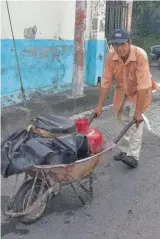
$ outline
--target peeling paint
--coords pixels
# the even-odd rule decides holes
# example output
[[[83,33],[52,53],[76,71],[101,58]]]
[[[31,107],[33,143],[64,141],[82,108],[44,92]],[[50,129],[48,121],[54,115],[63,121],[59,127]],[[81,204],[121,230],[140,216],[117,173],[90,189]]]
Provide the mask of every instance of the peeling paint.
[[[37,30],[37,27],[35,26],[33,27],[32,27],[24,29],[24,38],[27,39],[35,39]]]
[[[99,19],[95,18],[92,20],[92,30],[97,30],[98,20]]]
[[[71,90],[73,67],[74,45],[74,41],[32,40],[16,40],[17,49],[23,84],[25,89],[25,95],[27,100],[37,94],[36,92],[40,92],[45,95],[53,94],[64,91],[65,89]],[[83,53],[81,49],[77,48],[75,59],[76,68],[74,73],[78,80],[78,84],[83,87],[85,77],[85,82],[91,85],[97,85],[97,76],[102,76],[103,72],[103,65],[105,56],[104,53],[105,40],[89,40],[85,42],[85,57],[80,53]],[[14,57],[15,53],[10,51],[12,48],[12,40],[2,40],[2,71],[1,75],[2,81],[2,107],[5,107],[9,105],[14,105],[18,103],[21,103],[22,99],[20,92],[20,84],[17,70],[16,61]],[[41,57],[42,53],[47,55],[47,57]],[[11,65],[7,65],[10,59]],[[85,61],[81,68],[83,60]],[[9,51],[9,55],[5,53]]]
[[[92,2],[91,11],[91,20],[92,24],[91,28],[91,35],[92,39],[96,39],[98,35],[98,39],[104,39],[105,35],[105,25],[106,5],[106,1],[104,0],[101,1],[94,1]],[[99,34],[101,31],[101,35]]]
[[[92,16],[90,19],[90,25],[87,30],[91,32],[91,39],[95,39],[95,41],[85,41],[86,19],[86,7],[87,1],[76,1],[76,10],[74,5],[71,4],[72,12],[70,12],[69,3],[67,3],[66,13],[64,11],[65,7],[63,2],[64,9],[59,9],[59,13],[64,12],[62,16],[55,17],[55,8],[52,8],[53,13],[49,11],[49,15],[47,19],[39,19],[42,16],[32,14],[27,25],[24,25],[27,20],[19,24],[18,22],[13,26],[15,35],[15,42],[21,76],[27,99],[37,93],[47,94],[57,92],[61,92],[62,89],[71,89],[71,83],[73,88],[72,92],[78,96],[83,95],[84,81],[93,85],[97,82],[97,74],[101,77],[104,58],[103,46],[104,42],[99,41],[98,33],[103,30],[104,12],[104,0],[100,1],[93,1],[90,4],[90,9],[92,6]],[[12,105],[21,101],[21,96],[16,96],[21,89],[15,56],[15,51],[13,41],[14,40],[4,39],[2,47],[2,67],[1,71],[2,77],[2,92],[3,106],[10,104]],[[73,18],[76,14],[75,23],[75,35],[73,40],[73,27],[74,23]],[[44,7],[43,10],[50,8],[49,5],[44,3]],[[21,6],[21,7],[21,13],[27,10]],[[48,29],[48,24],[55,25]],[[15,18],[14,14],[12,14],[12,18]],[[43,25],[43,20],[46,22]],[[75,55],[74,52],[74,46],[75,48]]]
[[[72,93],[77,96],[83,95],[84,81],[93,85],[97,84],[97,77],[101,77],[103,73],[104,51],[104,38],[101,42],[98,37],[100,30],[103,34],[104,22],[104,4],[93,1],[92,4],[92,17],[90,22],[93,28],[88,30],[91,32],[91,39],[96,39],[92,41],[85,41],[86,19],[86,2],[82,1],[77,1],[76,10],[75,33],[75,40],[60,40],[60,25],[57,27],[58,29],[55,35],[50,40],[44,39],[36,39],[36,35],[42,35],[43,31],[38,34],[36,26],[24,29],[24,39],[15,39],[20,70],[26,96],[27,99],[37,93],[48,94],[56,92],[60,92],[64,89],[71,89],[71,83],[72,85]],[[18,92],[20,92],[20,87],[15,58],[15,52],[12,40],[6,40],[3,41],[2,52],[2,94],[3,106],[15,104],[21,101],[21,95],[17,96]],[[56,34],[58,40],[53,40]],[[7,65],[9,61],[11,65]],[[74,45],[75,47],[75,55],[74,52]]]
[[[7,107],[8,106],[17,104],[22,102],[22,94],[19,90],[19,92],[14,92],[14,94],[2,95],[1,104],[1,108]]]
[[[44,40],[24,40],[15,40],[17,48],[17,53],[19,61],[19,66],[21,71],[21,75],[23,83],[25,90],[40,89],[48,87],[56,86],[61,91],[61,85],[71,84],[72,80],[73,64],[74,41]],[[3,107],[8,104],[12,105],[16,102],[19,103],[18,97],[15,97],[15,100],[12,100],[11,91],[12,95],[16,95],[16,92],[20,91],[20,83],[17,71],[16,59],[15,58],[15,53],[11,51],[13,43],[13,41],[8,39],[9,40],[2,40],[2,62],[1,74],[2,80],[2,93]],[[7,103],[9,98],[11,99],[9,103]],[[54,55],[51,53],[54,52]],[[10,64],[7,63],[10,62]]]
[[[99,31],[104,32],[105,30],[105,25],[104,20],[100,20],[99,29]]]

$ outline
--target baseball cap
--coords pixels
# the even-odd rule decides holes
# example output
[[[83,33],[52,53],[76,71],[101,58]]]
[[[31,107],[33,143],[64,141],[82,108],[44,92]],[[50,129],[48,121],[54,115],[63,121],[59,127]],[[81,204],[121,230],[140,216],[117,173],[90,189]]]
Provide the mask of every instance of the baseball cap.
[[[128,31],[124,29],[117,29],[113,31],[110,36],[109,43],[113,44],[115,43],[122,44],[126,42],[131,39],[130,35]]]

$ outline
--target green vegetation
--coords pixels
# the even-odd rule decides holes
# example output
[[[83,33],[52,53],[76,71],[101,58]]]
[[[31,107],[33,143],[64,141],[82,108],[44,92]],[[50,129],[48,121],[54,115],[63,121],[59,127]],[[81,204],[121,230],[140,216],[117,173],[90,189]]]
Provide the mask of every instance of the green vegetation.
[[[132,23],[132,31],[133,43],[138,46],[141,47],[147,52],[148,56],[150,56],[150,52],[151,46],[156,45],[160,45],[160,1],[135,1],[133,2]]]
[[[160,45],[160,38],[152,36],[147,36],[149,37],[144,36],[146,37],[138,37],[137,39],[133,40],[133,44],[135,44],[135,45],[140,47],[144,49],[147,53],[150,60],[150,54],[151,46],[158,45]]]

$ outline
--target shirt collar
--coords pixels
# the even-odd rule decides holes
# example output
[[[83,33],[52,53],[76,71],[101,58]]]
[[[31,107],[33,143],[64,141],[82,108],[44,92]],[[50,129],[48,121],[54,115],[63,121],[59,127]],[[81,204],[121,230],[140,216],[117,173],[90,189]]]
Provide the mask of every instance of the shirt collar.
[[[131,61],[136,61],[136,57],[135,50],[133,45],[131,45],[130,53],[128,58],[125,64],[129,63]],[[120,60],[119,56],[114,52],[112,59],[115,60]]]

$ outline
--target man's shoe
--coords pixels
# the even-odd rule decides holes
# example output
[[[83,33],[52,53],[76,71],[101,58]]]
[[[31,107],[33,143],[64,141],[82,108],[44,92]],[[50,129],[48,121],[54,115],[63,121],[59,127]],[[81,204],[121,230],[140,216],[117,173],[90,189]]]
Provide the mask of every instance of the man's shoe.
[[[136,168],[138,166],[138,162],[137,161],[134,157],[130,156],[127,156],[123,158],[122,161],[124,163],[129,166],[133,168]]]
[[[114,160],[116,161],[120,161],[124,158],[125,158],[127,154],[123,152],[118,153],[120,154],[114,156]]]

